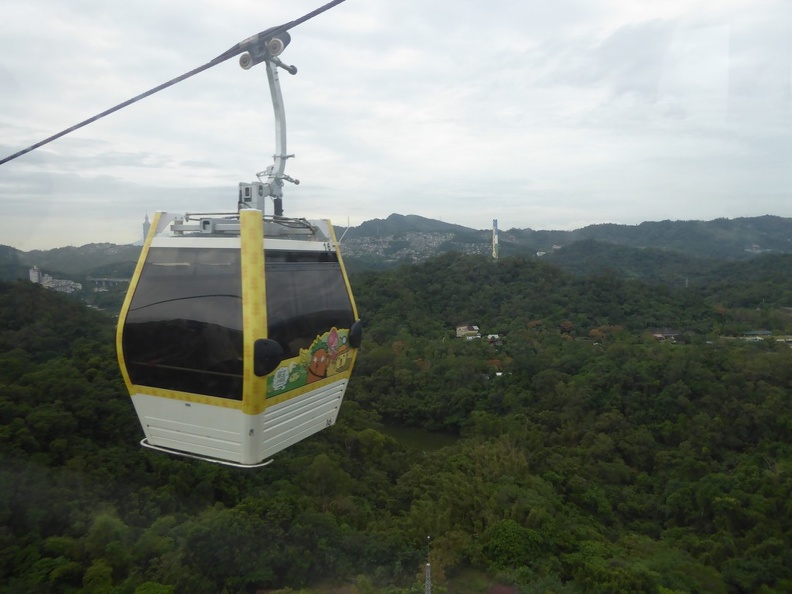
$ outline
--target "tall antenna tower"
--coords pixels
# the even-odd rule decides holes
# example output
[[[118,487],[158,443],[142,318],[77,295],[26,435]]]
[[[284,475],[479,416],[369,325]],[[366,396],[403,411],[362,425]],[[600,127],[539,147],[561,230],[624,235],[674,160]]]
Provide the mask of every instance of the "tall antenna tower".
[[[427,561],[425,571],[425,594],[431,594],[432,590],[431,585],[431,567],[429,562]]]
[[[497,260],[499,255],[499,238],[498,223],[497,219],[493,219],[492,230],[492,257]]]
[[[425,567],[425,594],[431,594],[431,566],[429,562],[430,536],[427,536],[427,561]]]
[[[143,236],[142,238],[144,243],[148,235],[151,225],[148,216],[147,211],[146,213],[144,223],[142,224]]]

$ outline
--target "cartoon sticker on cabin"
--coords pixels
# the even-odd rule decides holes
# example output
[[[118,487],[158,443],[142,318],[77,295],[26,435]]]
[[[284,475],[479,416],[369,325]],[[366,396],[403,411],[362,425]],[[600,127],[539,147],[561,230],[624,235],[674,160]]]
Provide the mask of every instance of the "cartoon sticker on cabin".
[[[351,352],[348,342],[349,329],[338,329],[334,328],[321,335],[317,336],[309,348],[300,350],[299,356],[285,361],[268,378],[267,397],[273,397],[283,393],[341,373],[349,369],[352,361]]]

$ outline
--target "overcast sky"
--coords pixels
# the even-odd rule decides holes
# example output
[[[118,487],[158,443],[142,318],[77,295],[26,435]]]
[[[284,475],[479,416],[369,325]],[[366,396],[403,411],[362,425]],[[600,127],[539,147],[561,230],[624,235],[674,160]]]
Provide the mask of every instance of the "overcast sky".
[[[288,174],[302,181],[299,187],[286,185],[284,203],[287,216],[330,217],[337,225],[356,224],[393,213],[416,214],[483,230],[497,217],[500,228],[573,229],[592,224],[792,214],[792,3],[788,0],[555,0],[349,0],[291,31],[292,42],[281,58],[299,69],[298,75],[280,74],[288,122]],[[130,243],[139,240],[145,213],[235,210],[238,182],[252,180],[273,161],[274,127],[264,64],[244,72],[235,58],[0,167],[0,242],[26,251],[97,242]],[[12,153],[204,63],[256,32],[294,19],[324,3],[318,0],[0,0],[0,157]]]

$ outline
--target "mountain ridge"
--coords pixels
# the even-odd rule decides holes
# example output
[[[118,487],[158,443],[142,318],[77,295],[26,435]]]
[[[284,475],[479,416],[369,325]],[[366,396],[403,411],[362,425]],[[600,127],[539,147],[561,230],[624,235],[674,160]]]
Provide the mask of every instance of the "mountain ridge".
[[[720,218],[709,221],[648,221],[635,225],[608,223],[591,225],[570,231],[558,230],[509,229],[499,231],[499,248],[501,256],[528,255],[546,258],[550,262],[581,272],[630,260],[634,268],[646,259],[650,262],[660,259],[681,266],[686,263],[713,260],[744,260],[763,253],[792,253],[792,219],[771,215],[755,217]],[[475,229],[413,214],[403,215],[394,213],[383,219],[373,219],[356,226],[336,228],[336,236],[341,239],[344,258],[350,270],[381,268],[420,261],[451,251],[469,254],[490,254],[492,249],[492,229]],[[108,271],[130,269],[140,253],[140,246],[123,244],[91,243],[79,247],[69,246],[48,250],[23,251],[9,246],[0,246],[0,278],[27,277],[27,268],[37,266],[45,272],[75,277],[108,276]],[[643,254],[627,253],[626,248],[648,252]],[[598,252],[600,262],[590,257],[592,252]],[[594,241],[581,247],[572,248],[575,244]],[[627,276],[637,275],[628,270]]]
[[[656,249],[698,258],[739,259],[767,252],[792,253],[792,219],[771,215],[764,215],[757,217],[721,218],[710,221],[647,221],[633,226],[611,223],[591,225],[573,231],[520,229],[499,230],[499,247],[501,255],[532,254],[546,254],[584,240],[589,240],[641,249]],[[492,229],[477,230],[414,215],[392,215],[384,220],[368,221],[357,227],[343,228],[345,257],[364,262],[371,260],[371,252],[390,264],[420,260],[447,251],[485,254],[491,251]]]

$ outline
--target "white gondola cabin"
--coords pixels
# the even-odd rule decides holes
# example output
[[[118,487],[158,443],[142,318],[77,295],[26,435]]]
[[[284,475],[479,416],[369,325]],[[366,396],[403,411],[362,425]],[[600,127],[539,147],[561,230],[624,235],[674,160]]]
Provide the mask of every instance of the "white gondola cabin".
[[[335,423],[353,366],[361,333],[354,302],[332,228],[328,221],[265,220],[259,210],[248,209],[227,218],[199,218],[194,224],[163,212],[155,216],[119,319],[117,342],[121,370],[146,436],[143,445],[241,466],[257,466],[277,452]]]

